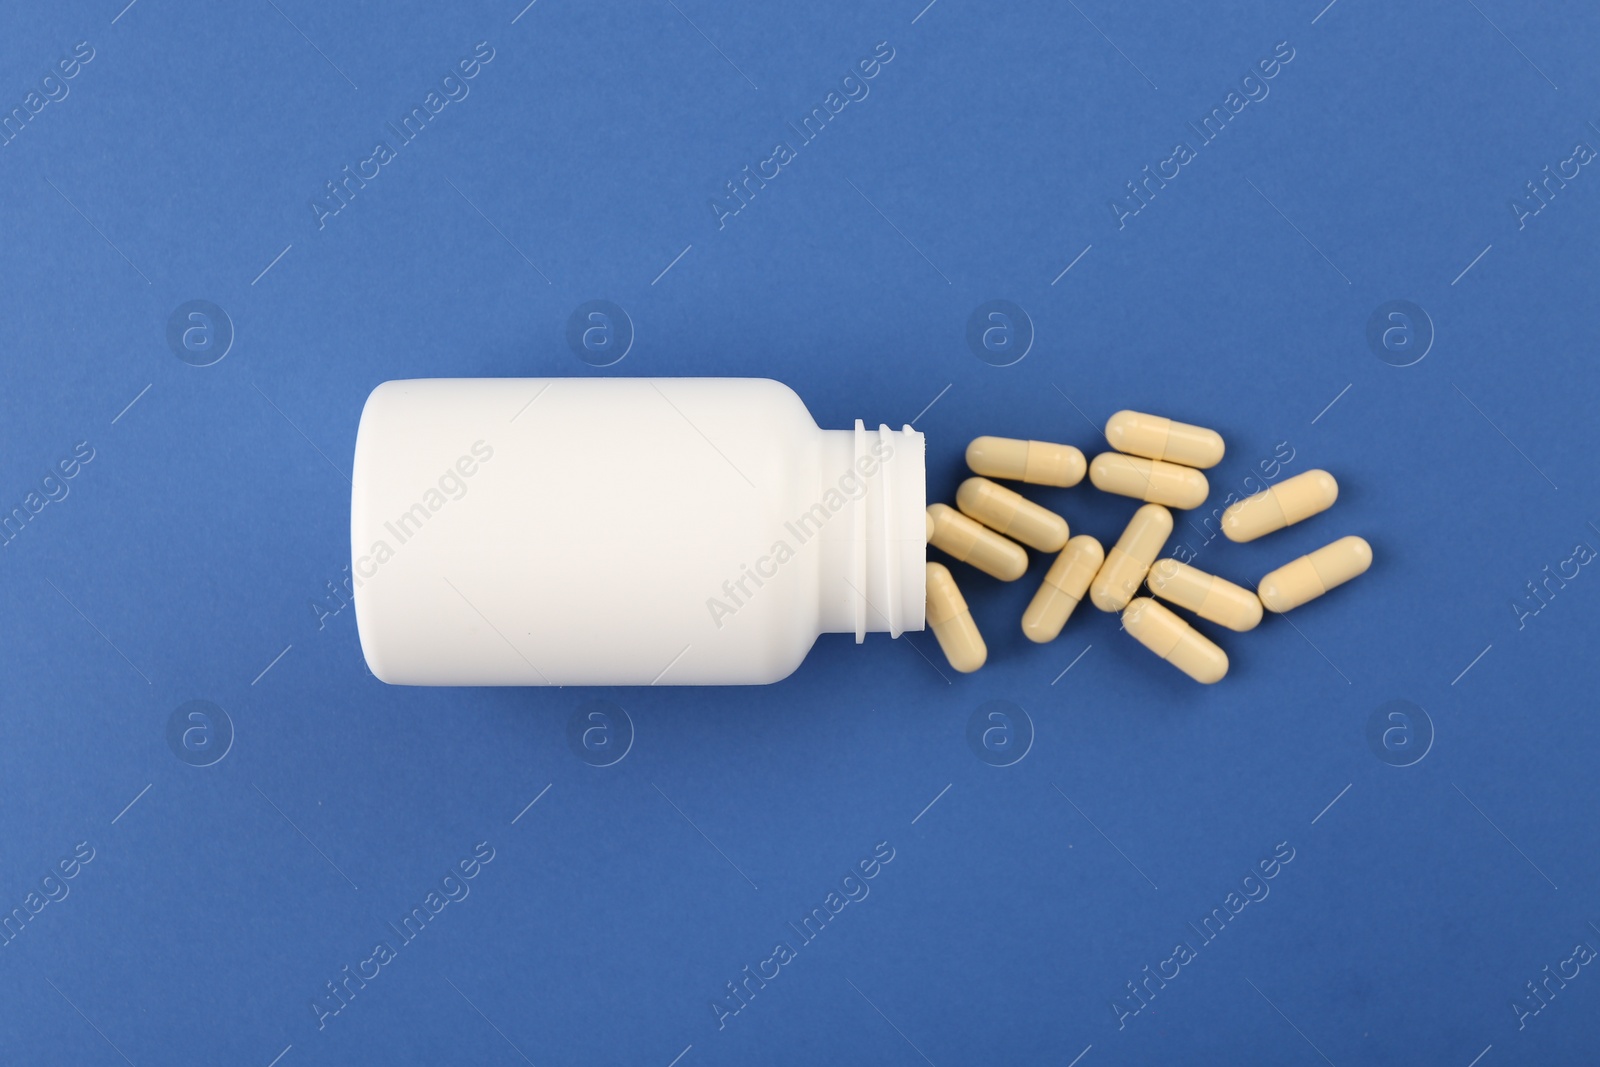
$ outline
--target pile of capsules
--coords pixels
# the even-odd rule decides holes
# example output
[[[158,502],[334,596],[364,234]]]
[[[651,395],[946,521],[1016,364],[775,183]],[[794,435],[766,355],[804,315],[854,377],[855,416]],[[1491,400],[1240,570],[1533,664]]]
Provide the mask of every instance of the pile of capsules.
[[[1211,685],[1226,676],[1229,660],[1222,649],[1156,598],[1135,595],[1143,584],[1157,597],[1231,631],[1254,630],[1266,611],[1288,612],[1365,572],[1372,563],[1372,549],[1362,537],[1346,536],[1265,575],[1254,592],[1173,558],[1157,559],[1174,528],[1170,508],[1191,509],[1204,504],[1210,488],[1203,472],[1223,459],[1225,443],[1216,431],[1126,409],[1109,418],[1104,433],[1112,449],[1086,464],[1083,452],[1070,445],[984,436],[971,441],[965,455],[975,476],[960,484],[954,509],[942,503],[927,507],[927,543],[1003,581],[1020,579],[1029,565],[1024,546],[1058,555],[1020,621],[1024,635],[1038,644],[1055,640],[1086,592],[1097,609],[1121,615],[1122,628],[1147,648],[1198,682]],[[1338,482],[1325,470],[1310,470],[1231,505],[1221,514],[1221,531],[1233,542],[1249,542],[1327,510],[1338,498]],[[1108,554],[1092,536],[1072,536],[1064,518],[992,480],[997,478],[1044,486],[1071,487],[1086,473],[1099,490],[1144,501]],[[974,672],[987,661],[987,647],[947,566],[932,561],[926,564],[927,621],[953,669]]]

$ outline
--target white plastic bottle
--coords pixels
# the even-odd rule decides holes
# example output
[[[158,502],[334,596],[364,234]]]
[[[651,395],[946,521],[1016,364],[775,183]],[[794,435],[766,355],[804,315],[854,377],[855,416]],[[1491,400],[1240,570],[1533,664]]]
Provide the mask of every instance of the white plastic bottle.
[[[768,379],[549,379],[433,379],[390,381],[373,390],[362,413],[354,457],[351,527],[356,614],[366,664],[385,683],[422,685],[758,684],[780,680],[797,668],[820,633],[920,631],[925,623],[924,437],[909,427],[821,431],[792,389]]]

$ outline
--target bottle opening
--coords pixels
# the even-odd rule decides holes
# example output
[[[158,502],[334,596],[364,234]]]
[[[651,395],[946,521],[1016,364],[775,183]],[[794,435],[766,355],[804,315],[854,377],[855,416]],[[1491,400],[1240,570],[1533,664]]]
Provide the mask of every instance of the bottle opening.
[[[853,430],[824,432],[822,474],[825,492],[837,488],[852,500],[850,522],[832,525],[829,535],[840,539],[826,552],[821,587],[823,628],[830,632],[853,632],[859,644],[868,632],[886,632],[897,638],[903,631],[924,629],[926,536],[924,516],[926,505],[925,442],[922,434],[907,425],[897,432],[882,424],[870,431],[860,419]]]

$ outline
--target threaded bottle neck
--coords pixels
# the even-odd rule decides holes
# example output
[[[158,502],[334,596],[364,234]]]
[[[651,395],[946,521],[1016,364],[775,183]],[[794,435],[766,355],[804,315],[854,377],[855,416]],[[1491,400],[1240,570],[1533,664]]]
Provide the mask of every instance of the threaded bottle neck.
[[[823,632],[853,632],[859,644],[868,632],[887,632],[896,637],[906,629],[923,629],[925,605],[925,445],[923,435],[908,425],[896,432],[881,424],[874,432],[858,419],[853,430],[822,431],[819,504],[837,515],[823,529],[819,574],[820,620]],[[842,498],[847,504],[842,509],[829,506]]]

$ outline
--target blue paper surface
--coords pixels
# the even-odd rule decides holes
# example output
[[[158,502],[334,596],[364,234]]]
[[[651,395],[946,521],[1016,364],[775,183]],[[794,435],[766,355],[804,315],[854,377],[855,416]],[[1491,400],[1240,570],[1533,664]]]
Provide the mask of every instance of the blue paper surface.
[[[1590,1063],[1600,1031],[1600,874],[1593,801],[1600,486],[1595,460],[1600,15],[1589,5],[1488,0],[979,5],[962,0],[746,6],[695,0],[431,4],[67,2],[12,11],[0,48],[4,366],[0,405],[0,661],[7,738],[0,752],[0,1059],[22,1063],[1060,1063]],[[981,673],[956,676],[928,634],[824,637],[794,677],[766,689],[433,690],[384,687],[364,669],[347,592],[349,469],[358,416],[369,389],[393,377],[755,374],[790,383],[825,427],[912,422],[927,435],[930,499],[953,499],[967,440],[982,433],[1067,441],[1094,453],[1105,417],[1125,406],[1215,426],[1228,441],[1211,502],[1320,466],[1341,481],[1333,511],[1251,545],[1226,543],[1197,511],[1177,525],[1197,564],[1243,583],[1340,535],[1366,536],[1377,562],[1359,581],[1247,635],[1217,634],[1233,663],[1223,684],[1197,687],[1086,607],[1053,645],[1031,646],[1016,624],[1049,560],[1011,586],[956,568],[991,653]],[[1082,488],[1029,492],[1109,544],[1135,505]]]

